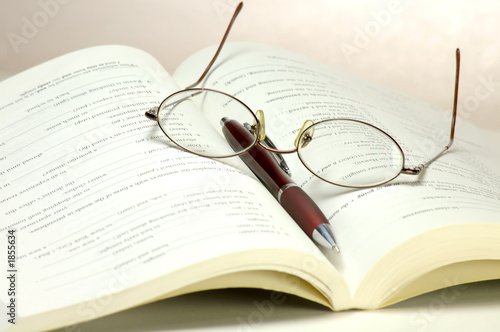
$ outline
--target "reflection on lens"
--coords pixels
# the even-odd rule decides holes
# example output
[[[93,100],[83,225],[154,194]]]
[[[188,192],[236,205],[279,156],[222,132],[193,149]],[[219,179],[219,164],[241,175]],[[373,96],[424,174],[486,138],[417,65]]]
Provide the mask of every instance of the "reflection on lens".
[[[180,147],[190,152],[207,157],[216,158],[228,157],[246,151],[254,145],[255,141],[241,147],[241,150],[235,151],[229,145],[222,132],[221,118],[229,118],[239,122],[252,124],[256,123],[256,117],[248,107],[237,99],[221,92],[205,89],[189,89],[175,93],[163,101],[159,108],[158,115],[158,123],[167,137]]]
[[[299,146],[298,153],[300,158],[307,168],[319,177],[328,182],[342,186],[353,187],[368,187],[382,184],[398,176],[404,165],[404,157],[400,146],[387,134],[374,126],[360,121],[344,119],[332,119],[319,122],[314,125],[314,134],[311,141],[304,147]]]

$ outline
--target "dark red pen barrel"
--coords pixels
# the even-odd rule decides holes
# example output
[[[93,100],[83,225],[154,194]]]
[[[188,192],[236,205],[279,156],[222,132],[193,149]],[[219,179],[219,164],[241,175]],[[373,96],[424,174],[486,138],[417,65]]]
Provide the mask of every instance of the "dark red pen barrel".
[[[280,203],[307,235],[311,236],[316,227],[324,223],[328,224],[329,222],[314,201],[299,187],[293,186],[284,190],[280,198]]]
[[[247,152],[240,155],[240,157],[256,175],[276,198],[280,189],[287,184],[293,183],[292,179],[284,172],[269,151],[268,151],[258,144],[257,144]],[[233,120],[229,120],[224,122],[222,130],[230,146],[236,151],[240,151],[248,147],[255,141],[255,137],[241,124],[237,121]]]
[[[313,231],[321,224],[328,224],[328,221],[322,212],[311,198],[299,187],[295,184],[292,180],[281,168],[270,152],[258,144],[257,144],[247,152],[240,155],[240,157],[275,197],[306,234],[312,237]],[[228,119],[223,119],[223,133],[230,146],[236,151],[241,151],[252,145],[255,141],[253,134],[237,121]]]
[[[234,151],[240,151],[246,149],[254,143],[256,139],[250,131],[245,128],[242,124],[235,120],[225,118],[221,120],[223,123],[222,127],[222,131],[227,141]]]

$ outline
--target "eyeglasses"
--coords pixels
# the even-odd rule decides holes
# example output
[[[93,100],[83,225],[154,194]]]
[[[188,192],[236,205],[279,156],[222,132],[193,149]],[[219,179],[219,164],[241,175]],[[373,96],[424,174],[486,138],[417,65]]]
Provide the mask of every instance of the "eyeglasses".
[[[260,110],[255,113],[243,102],[237,98],[224,92],[205,88],[195,88],[207,75],[220,53],[235,20],[242,7],[242,2],[237,7],[215,54],[199,79],[185,89],[174,93],[163,100],[160,105],[147,111],[146,116],[156,121],[165,135],[180,148],[194,154],[210,158],[223,158],[241,155],[248,152],[257,144],[274,154],[283,169],[290,172],[281,154],[297,153],[300,160],[309,171],[322,180],[335,185],[353,188],[366,188],[381,185],[390,181],[402,174],[416,175],[451,148],[454,140],[460,64],[460,50],[456,49],[456,69],[453,112],[449,142],[440,152],[426,162],[412,168],[405,167],[405,156],[401,147],[391,135],[374,125],[358,120],[346,118],[336,118],[319,121],[315,123],[311,120],[305,121],[298,133],[294,143],[294,148],[287,150],[279,150],[265,134],[264,112]],[[221,122],[228,118],[241,122],[253,135],[254,139],[235,148],[230,146],[223,133]]]

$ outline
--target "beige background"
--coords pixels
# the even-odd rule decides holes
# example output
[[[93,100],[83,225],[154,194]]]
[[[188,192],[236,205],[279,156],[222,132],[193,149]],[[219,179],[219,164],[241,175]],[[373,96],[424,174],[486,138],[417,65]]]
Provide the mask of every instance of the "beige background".
[[[462,66],[460,96],[461,115],[484,127],[500,131],[500,1],[476,0],[434,1],[378,0],[370,1],[310,0],[306,1],[264,0],[247,0],[229,39],[268,43],[294,50],[440,106],[446,110],[451,109],[454,75],[454,49],[460,46],[462,53]],[[190,54],[204,47],[218,42],[236,4],[235,0],[93,0],[0,0],[0,80],[59,55],[88,46],[115,43],[135,46],[152,53],[170,73]]]

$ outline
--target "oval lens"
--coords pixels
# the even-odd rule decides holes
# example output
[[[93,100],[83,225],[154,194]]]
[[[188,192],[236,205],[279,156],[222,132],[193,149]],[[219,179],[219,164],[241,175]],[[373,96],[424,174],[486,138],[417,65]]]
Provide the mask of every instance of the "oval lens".
[[[222,132],[221,118],[233,119],[243,124],[247,123],[253,125],[256,121],[256,117],[247,106],[237,99],[222,92],[206,89],[188,89],[173,94],[162,102],[158,111],[158,124],[167,137],[177,145],[187,151],[210,158],[220,158],[233,156],[246,151],[255,145],[256,139],[252,142],[247,142],[236,151],[230,147]]]
[[[355,120],[343,119],[332,119],[319,122],[314,125],[314,134],[309,143],[302,148],[299,144],[298,154],[305,166],[314,174],[326,181],[340,186],[360,188],[380,185],[393,179],[399,175],[404,165],[404,155],[399,145],[388,134],[370,124]]]

